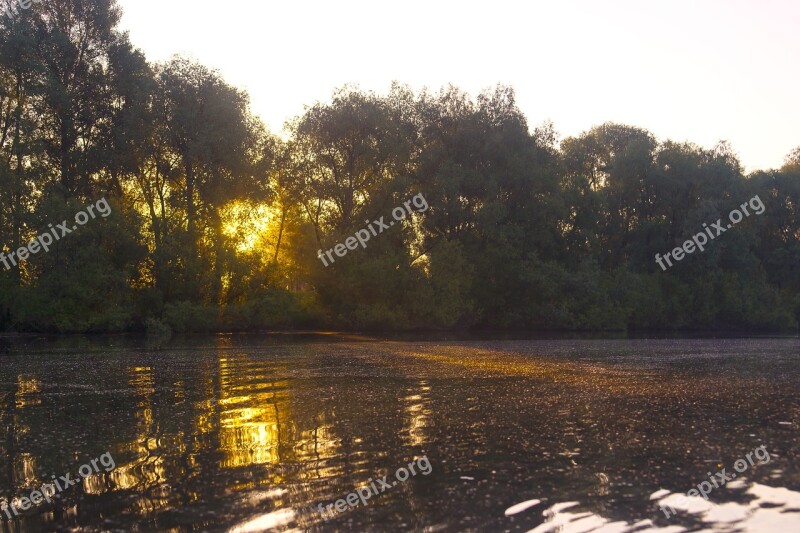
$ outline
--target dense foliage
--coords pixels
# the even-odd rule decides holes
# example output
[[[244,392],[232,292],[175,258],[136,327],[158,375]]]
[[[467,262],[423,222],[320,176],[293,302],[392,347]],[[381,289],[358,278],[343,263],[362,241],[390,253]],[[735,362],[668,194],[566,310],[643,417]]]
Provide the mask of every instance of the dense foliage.
[[[150,64],[117,28],[120,12],[115,0],[43,0],[30,9],[0,20],[0,245],[7,254],[102,196],[110,200],[113,215],[91,223],[13,270],[0,269],[0,331],[183,331],[308,327],[354,328],[475,327],[558,329],[697,328],[797,329],[800,316],[800,149],[789,156],[783,168],[746,174],[726,142],[708,150],[692,144],[661,141],[641,128],[609,123],[560,142],[551,124],[532,129],[516,105],[513,90],[501,86],[474,99],[453,87],[417,94],[397,84],[385,96],[346,87],[291,122],[285,139],[272,135],[249,110],[248,96],[203,66],[177,57],[166,64]],[[745,220],[708,247],[663,272],[653,260],[758,193],[766,213]],[[326,268],[316,256],[420,192],[431,207]]]

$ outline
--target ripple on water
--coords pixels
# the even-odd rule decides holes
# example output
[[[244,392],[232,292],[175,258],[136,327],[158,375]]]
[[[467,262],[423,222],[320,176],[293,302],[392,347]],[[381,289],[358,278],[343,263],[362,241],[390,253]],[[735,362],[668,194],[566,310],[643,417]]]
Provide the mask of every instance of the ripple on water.
[[[645,519],[631,523],[623,521],[613,521],[596,513],[580,510],[580,502],[574,501],[557,503],[542,511],[542,523],[527,533],[634,533],[656,531],[663,533],[676,533],[690,531],[737,531],[767,533],[800,531],[800,493],[781,487],[772,487],[753,482],[743,494],[748,502],[729,501],[718,503],[696,496],[685,496],[662,489],[652,494],[650,499],[660,506],[670,506],[679,513],[667,521],[662,515],[656,520]],[[517,504],[506,510],[506,516],[518,514],[538,505],[541,501],[534,499]],[[746,486],[743,482],[735,481],[726,485],[726,489],[740,489]],[[663,514],[656,508],[658,515]]]

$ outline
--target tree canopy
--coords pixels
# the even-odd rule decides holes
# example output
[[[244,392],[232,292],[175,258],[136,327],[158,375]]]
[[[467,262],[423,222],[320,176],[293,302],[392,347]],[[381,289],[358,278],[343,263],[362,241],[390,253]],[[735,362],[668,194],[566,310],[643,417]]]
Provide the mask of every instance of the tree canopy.
[[[513,88],[498,86],[474,98],[453,86],[417,93],[397,83],[384,95],[349,86],[336,90],[329,102],[317,102],[289,123],[285,139],[273,134],[251,113],[248,95],[225,81],[220,73],[179,56],[163,64],[150,64],[117,27],[121,11],[114,0],[45,0],[13,17],[0,17],[0,251],[12,252],[101,197],[109,199],[114,214],[90,224],[13,269],[0,269],[0,331],[92,332],[109,331],[230,331],[294,327],[371,328],[672,329],[796,330],[800,321],[800,147],[788,155],[782,168],[745,173],[732,147],[723,141],[711,149],[657,138],[639,127],[608,123],[560,141],[553,124],[531,126],[517,105]],[[655,254],[669,251],[757,194],[767,209],[664,273],[654,261]],[[324,267],[316,256],[419,193],[430,206],[370,241],[369,246]]]

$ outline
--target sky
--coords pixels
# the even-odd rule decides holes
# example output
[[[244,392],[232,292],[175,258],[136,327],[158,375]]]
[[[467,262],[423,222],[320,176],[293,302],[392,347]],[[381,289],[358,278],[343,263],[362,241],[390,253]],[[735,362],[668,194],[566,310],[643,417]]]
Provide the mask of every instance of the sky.
[[[474,95],[499,83],[512,86],[532,128],[550,119],[562,137],[572,136],[609,121],[644,127],[663,140],[690,141],[711,149],[719,140],[729,140],[748,171],[780,167],[790,150],[800,145],[800,3],[795,0],[494,0],[490,1],[408,0],[401,2],[344,0],[331,1],[289,0],[118,0],[124,11],[122,26],[151,62],[163,61],[178,53],[219,70],[228,82],[249,91],[253,109],[276,134],[282,132],[285,121],[303,113],[305,107],[319,101],[329,101],[334,89],[350,83],[385,95],[394,79],[417,90],[426,87],[434,91],[450,83]]]

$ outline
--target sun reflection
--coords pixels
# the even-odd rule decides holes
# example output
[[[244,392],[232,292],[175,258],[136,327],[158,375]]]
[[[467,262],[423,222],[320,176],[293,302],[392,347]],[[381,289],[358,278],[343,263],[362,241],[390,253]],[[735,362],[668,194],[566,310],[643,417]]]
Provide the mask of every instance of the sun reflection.
[[[249,361],[244,358],[230,358],[224,357],[219,359],[221,390],[218,404],[219,414],[220,446],[224,453],[220,467],[228,468],[259,464],[275,464],[281,461],[281,429],[291,420],[289,386],[288,380],[266,381],[258,383],[252,383],[252,373],[248,371]],[[246,390],[259,392],[240,393]]]
[[[116,461],[116,467],[110,472],[99,471],[82,480],[82,495],[104,498],[108,492],[123,492],[130,496],[127,506],[132,516],[169,512],[191,503],[203,508],[209,505],[209,495],[200,480],[210,469],[225,478],[225,496],[242,495],[241,505],[247,508],[288,509],[296,503],[295,491],[270,492],[280,485],[338,478],[342,475],[342,440],[336,433],[335,417],[305,389],[296,394],[290,363],[286,359],[247,355],[237,352],[227,339],[219,338],[219,356],[205,361],[202,372],[166,382],[162,366],[132,363],[125,366],[121,380],[126,393],[114,398],[129,412],[133,427],[125,426],[124,432],[131,431],[107,448]],[[404,409],[407,414],[407,435],[416,443],[425,441],[429,386],[422,381],[409,388]],[[31,377],[19,376],[15,395],[9,397],[19,406],[42,406],[46,385]],[[14,485],[31,485],[42,466],[42,456],[18,452],[13,457]],[[42,518],[49,521],[80,515],[81,503],[73,501],[70,494],[59,517],[43,513]],[[281,524],[285,516],[268,514],[252,524],[258,527],[275,519]],[[26,431],[25,425],[16,420],[15,431],[19,435]],[[354,439],[351,444],[362,445],[361,439]],[[264,502],[249,501],[264,497]]]
[[[430,388],[425,380],[419,380],[419,390],[403,399],[407,404],[405,407],[405,426],[403,432],[403,439],[407,445],[412,446],[420,445],[426,443],[425,429],[430,425],[429,416],[431,412],[429,396]]]

